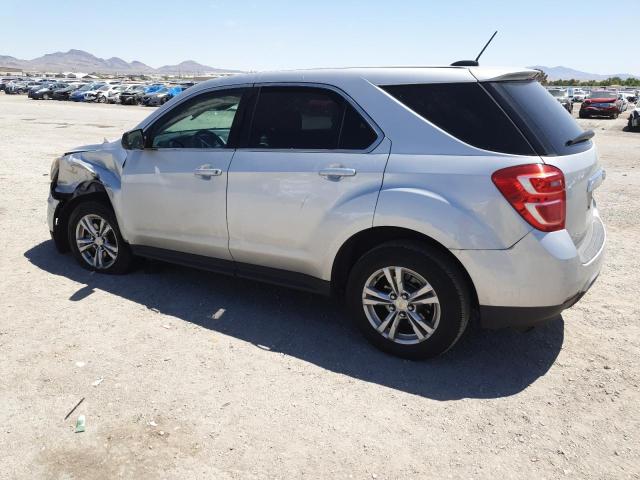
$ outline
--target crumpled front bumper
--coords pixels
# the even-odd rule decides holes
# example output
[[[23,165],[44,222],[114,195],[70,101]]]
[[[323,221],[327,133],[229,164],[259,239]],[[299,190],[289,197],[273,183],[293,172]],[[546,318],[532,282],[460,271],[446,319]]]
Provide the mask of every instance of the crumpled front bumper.
[[[47,222],[49,230],[52,234],[54,231],[55,223],[55,217],[57,208],[61,201],[54,199],[50,192],[47,202]]]

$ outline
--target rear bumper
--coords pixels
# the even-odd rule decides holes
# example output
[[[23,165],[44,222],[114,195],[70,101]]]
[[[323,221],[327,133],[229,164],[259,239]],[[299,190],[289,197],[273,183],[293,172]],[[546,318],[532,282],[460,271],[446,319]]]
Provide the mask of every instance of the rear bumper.
[[[543,307],[514,307],[492,306],[480,306],[480,320],[482,328],[493,329],[497,329],[509,327],[520,328],[525,328],[541,324],[558,317],[564,310],[569,308],[577,303],[584,295],[595,281],[595,279],[585,290],[578,293],[560,305]]]
[[[538,324],[554,317],[577,302],[592,285],[599,274],[604,257],[606,234],[603,224],[595,210],[594,220],[583,240],[577,248],[566,230],[549,233],[532,231],[510,249],[504,250],[459,250],[453,252],[467,270],[476,289],[480,308],[482,327],[497,328],[510,326],[523,327]]]

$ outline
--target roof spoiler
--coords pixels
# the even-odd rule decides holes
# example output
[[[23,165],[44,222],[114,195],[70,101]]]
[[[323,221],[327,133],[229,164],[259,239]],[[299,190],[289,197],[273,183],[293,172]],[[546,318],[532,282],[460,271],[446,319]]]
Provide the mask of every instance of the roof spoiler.
[[[536,80],[542,75],[541,71],[532,69],[526,69],[518,70],[502,68],[470,68],[469,70],[477,80],[482,82],[519,81]]]

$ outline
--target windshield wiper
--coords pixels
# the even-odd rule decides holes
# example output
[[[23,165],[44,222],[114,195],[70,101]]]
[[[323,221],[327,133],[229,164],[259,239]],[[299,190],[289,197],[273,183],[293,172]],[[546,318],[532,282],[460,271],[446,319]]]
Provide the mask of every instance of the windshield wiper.
[[[568,140],[565,144],[566,146],[570,146],[587,141],[594,137],[595,133],[593,130],[586,130],[581,133],[574,138],[570,140]]]

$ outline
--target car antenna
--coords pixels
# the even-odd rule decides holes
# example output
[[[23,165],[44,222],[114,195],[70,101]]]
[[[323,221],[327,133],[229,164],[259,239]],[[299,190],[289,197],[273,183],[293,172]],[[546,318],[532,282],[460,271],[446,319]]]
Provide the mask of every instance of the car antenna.
[[[457,61],[451,64],[451,66],[480,66],[478,61],[486,49],[492,41],[498,32],[499,31],[495,31],[488,41],[484,46],[478,55],[475,60],[465,60]]]

